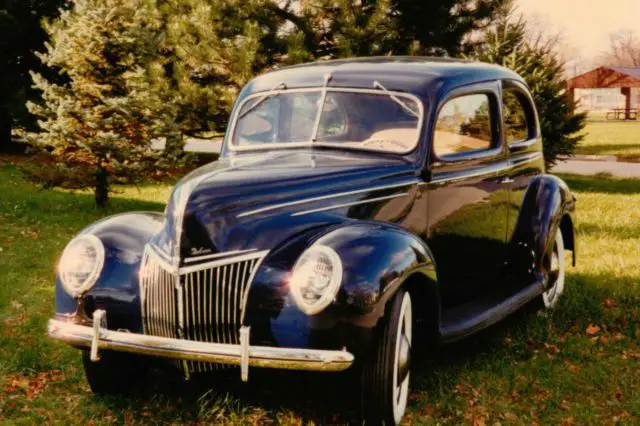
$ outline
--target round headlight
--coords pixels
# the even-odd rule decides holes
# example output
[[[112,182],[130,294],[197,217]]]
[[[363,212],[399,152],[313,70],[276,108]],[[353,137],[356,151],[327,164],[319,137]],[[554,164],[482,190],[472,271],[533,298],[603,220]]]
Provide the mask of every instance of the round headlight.
[[[104,253],[104,247],[100,239],[92,235],[82,235],[72,240],[65,249],[60,260],[59,267],[59,272],[62,284],[65,290],[72,296],[77,297],[90,289],[95,283],[103,267],[105,254]]]
[[[339,256],[333,249],[322,245],[317,245],[310,248],[303,253],[294,266],[290,284],[290,289],[294,299],[301,310],[308,314],[316,314],[325,308],[334,299],[342,280],[342,264]]]

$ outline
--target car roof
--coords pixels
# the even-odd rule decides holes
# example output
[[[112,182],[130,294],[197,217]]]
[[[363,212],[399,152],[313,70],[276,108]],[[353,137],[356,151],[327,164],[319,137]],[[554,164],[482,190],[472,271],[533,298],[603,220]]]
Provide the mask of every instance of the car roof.
[[[330,87],[374,88],[373,82],[377,81],[389,90],[411,93],[420,96],[424,96],[435,90],[439,90],[445,87],[449,88],[491,80],[510,79],[526,84],[518,74],[504,67],[485,63],[454,59],[418,57],[389,56],[391,57],[378,57],[356,58],[322,61],[286,67],[268,72],[256,77],[246,85],[241,97],[257,92],[267,91],[284,83],[287,88],[318,87],[323,86],[326,74],[331,74]]]

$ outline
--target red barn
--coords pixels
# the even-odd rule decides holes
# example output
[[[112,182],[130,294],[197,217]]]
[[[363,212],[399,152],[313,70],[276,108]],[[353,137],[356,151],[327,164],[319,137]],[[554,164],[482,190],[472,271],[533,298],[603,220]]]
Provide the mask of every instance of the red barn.
[[[570,79],[567,82],[567,88],[573,100],[575,97],[575,89],[620,89],[620,93],[624,96],[624,110],[640,109],[640,68],[602,66],[593,70]],[[637,114],[639,120],[640,114]]]

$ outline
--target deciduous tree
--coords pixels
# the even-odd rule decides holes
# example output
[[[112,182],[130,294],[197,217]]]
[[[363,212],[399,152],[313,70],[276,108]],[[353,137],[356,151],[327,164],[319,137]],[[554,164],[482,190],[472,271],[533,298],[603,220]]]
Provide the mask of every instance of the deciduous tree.
[[[541,39],[527,39],[527,24],[523,17],[516,15],[511,5],[507,4],[499,11],[493,24],[483,35],[481,42],[470,56],[472,59],[501,65],[513,69],[525,79],[531,90],[539,115],[544,147],[544,155],[547,166],[553,166],[560,155],[571,155],[582,138],[581,132],[586,122],[586,114],[582,113],[576,114],[574,103],[566,92],[563,74],[564,64],[553,44]]]

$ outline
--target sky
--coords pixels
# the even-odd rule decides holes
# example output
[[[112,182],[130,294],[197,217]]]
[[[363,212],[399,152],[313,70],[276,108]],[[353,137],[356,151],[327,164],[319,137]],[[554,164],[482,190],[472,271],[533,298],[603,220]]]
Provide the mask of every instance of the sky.
[[[609,38],[609,33],[624,29],[634,30],[640,38],[640,0],[516,0],[517,8],[527,16],[533,16],[537,15],[552,26],[555,31],[561,31],[564,35],[566,42],[578,51],[580,56],[587,61],[593,59],[608,48]]]

